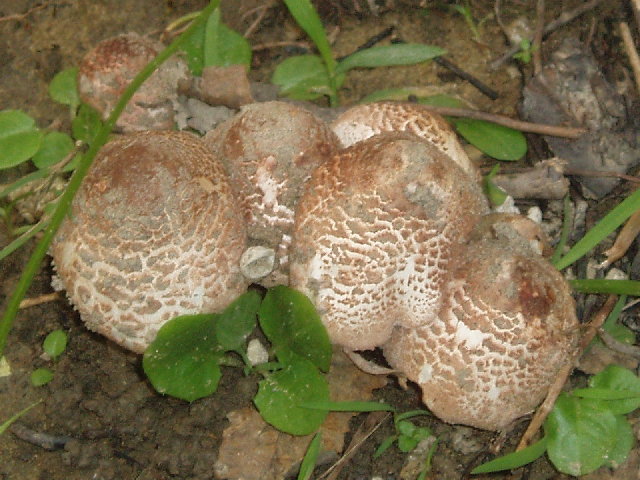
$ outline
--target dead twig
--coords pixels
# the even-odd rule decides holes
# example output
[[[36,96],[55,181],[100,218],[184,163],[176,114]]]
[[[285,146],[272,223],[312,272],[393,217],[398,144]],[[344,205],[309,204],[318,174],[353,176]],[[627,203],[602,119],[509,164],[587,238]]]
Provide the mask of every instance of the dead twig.
[[[435,57],[435,62],[451,71],[459,77],[467,81],[481,92],[492,100],[496,100],[499,96],[499,94],[476,77],[458,67],[458,66],[443,57]]]
[[[52,293],[44,294],[37,297],[25,299],[20,302],[19,309],[23,309],[42,304],[54,301],[60,298],[59,292],[54,292]]]
[[[617,298],[615,295],[610,295],[602,307],[592,318],[586,328],[578,346],[565,364],[558,372],[555,381],[551,386],[545,399],[539,407],[531,420],[516,449],[518,451],[523,449],[528,446],[534,436],[540,428],[552,409],[558,396],[581,355],[593,339],[615,305]]]
[[[517,120],[506,116],[488,113],[475,110],[425,105],[419,105],[430,111],[434,112],[447,116],[462,117],[488,121],[524,132],[568,138],[578,138],[587,131],[581,128],[567,127],[533,123]]]
[[[579,16],[591,10],[604,0],[591,0],[570,11],[564,12],[555,20],[547,24],[542,31],[543,37],[565,25]],[[520,45],[513,45],[504,55],[490,63],[490,69],[497,69],[512,58],[514,54],[518,52],[520,48]]]
[[[286,47],[295,47],[300,48],[306,50],[311,50],[311,46],[309,43],[302,41],[278,41],[276,42],[270,42],[254,45],[250,48],[254,51],[266,50],[266,49]]]
[[[640,57],[635,47],[629,26],[626,22],[621,22],[619,25],[620,31],[627,56],[632,68],[637,89],[640,93]]]
[[[636,22],[636,26],[640,31],[640,0],[631,0],[630,3],[631,3],[632,11],[633,11]]]
[[[600,266],[602,268],[606,268],[614,262],[623,257],[640,232],[640,211],[637,211],[629,217],[624,226],[619,232],[613,245],[604,252],[606,259]]]
[[[0,17],[0,22],[11,21],[16,20],[14,21],[19,21],[23,20],[28,16],[35,12],[43,9],[50,5],[52,1],[48,1],[38,5],[37,5],[29,9],[25,12],[21,14],[13,14],[2,17]]]
[[[254,13],[259,12],[255,20],[251,24],[245,31],[243,35],[244,38],[249,38],[254,32],[260,24],[264,18],[269,9],[273,7],[275,4],[274,0],[270,0],[264,5],[259,6],[249,10],[241,16],[241,20],[243,20],[248,16]]]
[[[635,359],[640,360],[640,347],[620,342],[617,340],[607,332],[601,328],[597,331],[600,338],[607,347],[615,351],[631,357]]]
[[[582,169],[569,168],[565,168],[564,172],[566,175],[577,176],[600,177],[609,177],[618,178],[627,181],[636,183],[640,183],[640,177],[633,176],[616,172],[608,171],[602,171]]]
[[[532,47],[532,53],[534,76],[538,75],[542,70],[542,58],[541,53],[543,33],[545,21],[544,22],[545,8],[545,0],[537,0],[536,9],[536,24]]]

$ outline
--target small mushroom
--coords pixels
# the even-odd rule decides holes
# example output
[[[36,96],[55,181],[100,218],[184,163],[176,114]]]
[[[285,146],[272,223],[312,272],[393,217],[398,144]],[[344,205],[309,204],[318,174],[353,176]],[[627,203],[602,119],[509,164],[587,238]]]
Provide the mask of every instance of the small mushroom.
[[[163,46],[159,43],[133,33],[128,33],[104,40],[86,54],[79,66],[78,83],[80,98],[99,112],[105,120],[114,108],[121,95],[137,74],[162,50]],[[169,129],[174,127],[174,113],[172,100],[177,97],[177,84],[180,79],[187,77],[188,71],[186,64],[182,59],[174,56],[161,65],[153,74],[137,91],[118,120],[116,127],[125,132]]]
[[[246,232],[239,207],[222,164],[197,137],[187,133],[167,131],[150,131],[124,136],[111,141],[102,149],[73,202],[71,214],[64,221],[51,247],[58,285],[66,289],[68,296],[89,328],[136,352],[142,352],[154,338],[159,328],[171,318],[183,314],[220,311],[244,291],[248,283],[240,273],[239,260],[246,247]]]
[[[404,132],[409,133],[429,141],[448,156],[474,178],[479,179],[478,171],[461,146],[456,135],[446,121],[439,115],[429,111],[419,104],[391,102],[379,102],[356,106],[347,110],[332,122],[331,126],[345,148],[375,135],[387,132]]]
[[[369,349],[386,343],[395,325],[416,326],[434,317],[439,310],[453,246],[465,239],[482,214],[488,211],[487,203],[477,183],[436,146],[413,135],[398,133],[375,136],[353,145],[327,161],[314,171],[297,206],[293,245],[291,253],[290,284],[310,297],[318,310],[333,342],[352,350]]]
[[[244,218],[247,222],[249,238],[252,249],[243,259],[242,269],[251,281],[258,281],[266,286],[287,283],[288,267],[288,253],[293,226],[295,205],[312,170],[334,154],[338,148],[338,140],[326,124],[310,112],[294,105],[282,102],[265,102],[247,105],[235,116],[205,136],[205,141],[219,156],[228,170],[231,180],[239,195]]]
[[[479,236],[474,241],[462,246],[450,263],[451,274],[443,289],[443,302],[437,315],[417,328],[397,327],[383,349],[386,360],[422,388],[423,401],[434,414],[443,420],[490,430],[501,430],[519,417],[529,413],[542,401],[561,366],[567,361],[576,345],[579,333],[574,304],[567,282],[552,265],[523,242],[514,243],[503,237]]]

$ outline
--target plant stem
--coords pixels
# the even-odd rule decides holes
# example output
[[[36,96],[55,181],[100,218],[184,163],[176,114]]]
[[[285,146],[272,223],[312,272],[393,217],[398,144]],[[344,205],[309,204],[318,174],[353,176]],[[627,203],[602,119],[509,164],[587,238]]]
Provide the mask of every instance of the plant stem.
[[[0,322],[0,358],[3,354],[7,340],[21,301],[25,295],[35,275],[38,271],[58,228],[68,213],[73,199],[89,169],[97,153],[106,142],[117,120],[127,104],[134,94],[144,82],[165,61],[176,52],[192,33],[197,28],[204,22],[218,5],[221,0],[211,0],[208,6],[203,9],[192,25],[179,36],[142,69],[121,96],[116,106],[98,133],[86,153],[84,154],[59,201],[50,222],[25,267]]]

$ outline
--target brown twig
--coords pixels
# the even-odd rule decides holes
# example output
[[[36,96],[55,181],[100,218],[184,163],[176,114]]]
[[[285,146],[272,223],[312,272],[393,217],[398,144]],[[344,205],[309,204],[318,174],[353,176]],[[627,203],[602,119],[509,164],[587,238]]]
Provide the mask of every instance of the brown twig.
[[[23,309],[57,300],[60,296],[59,292],[54,292],[52,293],[44,294],[37,297],[25,299],[20,302],[19,308]]]
[[[476,77],[460,68],[456,65],[443,57],[435,57],[435,62],[451,71],[459,77],[467,81],[481,92],[492,100],[496,100],[499,96],[499,94]]]
[[[640,93],[640,57],[635,47],[629,26],[626,22],[621,22],[619,25],[620,31],[627,56],[632,68],[637,89]]]
[[[259,6],[249,10],[242,15],[241,20],[254,13],[259,12],[256,18],[246,30],[243,35],[244,38],[249,38],[257,28],[260,24],[264,18],[268,10],[274,6],[275,2],[271,0],[264,5]]]
[[[596,177],[610,177],[617,178],[631,182],[640,183],[640,177],[633,176],[616,172],[608,171],[602,171],[582,169],[569,168],[565,168],[564,173],[567,175],[575,176]]]
[[[635,359],[640,360],[640,347],[633,345],[623,343],[617,340],[602,328],[598,330],[598,334],[601,339],[606,346],[612,350],[631,357]]]
[[[631,3],[632,11],[633,11],[636,22],[636,28],[640,30],[640,0],[631,0],[630,3]]]
[[[270,42],[254,45],[251,47],[253,51],[265,50],[267,49],[285,47],[296,47],[307,50],[312,49],[309,43],[302,41],[278,41],[276,42]]]
[[[541,54],[542,40],[545,21],[544,22],[545,10],[545,0],[537,0],[536,9],[536,24],[532,47],[532,52],[534,75],[538,75],[542,70],[542,58]]]
[[[570,11],[564,12],[555,20],[546,25],[543,30],[543,37],[565,25],[579,16],[591,10],[604,0],[591,0]],[[520,45],[513,45],[504,55],[490,63],[490,69],[497,69],[512,58],[514,54],[518,52],[520,48]]]
[[[523,449],[528,446],[530,442],[543,423],[552,409],[558,396],[581,355],[593,339],[615,305],[617,298],[615,295],[610,295],[602,307],[592,318],[586,328],[578,346],[563,367],[561,367],[557,374],[556,379],[551,386],[545,399],[539,407],[531,420],[516,449],[518,451]]]
[[[606,259],[601,265],[602,269],[608,266],[624,256],[640,232],[640,211],[637,211],[629,217],[624,226],[619,232],[613,245],[604,252]]]
[[[17,21],[24,20],[28,16],[37,11],[45,8],[52,3],[48,1],[38,5],[37,5],[29,9],[25,12],[21,14],[13,14],[2,17],[0,17],[0,22],[10,21],[14,20]]]
[[[487,113],[475,110],[425,105],[420,106],[426,109],[446,116],[462,117],[488,121],[501,125],[525,132],[546,135],[569,138],[578,138],[587,131],[584,129],[526,122],[510,118],[506,116]]]

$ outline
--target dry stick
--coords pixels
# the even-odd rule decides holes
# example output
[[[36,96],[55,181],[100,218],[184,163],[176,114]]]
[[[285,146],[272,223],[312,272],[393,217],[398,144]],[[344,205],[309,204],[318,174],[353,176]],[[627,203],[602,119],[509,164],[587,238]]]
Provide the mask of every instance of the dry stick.
[[[625,22],[621,22],[619,26],[625,49],[627,55],[633,71],[637,89],[640,93],[640,58],[634,44],[628,24]]]
[[[604,0],[591,0],[572,10],[563,13],[555,20],[546,25],[543,30],[543,36],[548,34],[565,25],[579,16],[594,8]],[[514,54],[518,52],[520,48],[520,45],[513,45],[503,56],[490,63],[490,68],[497,69],[512,58]]]
[[[528,446],[533,437],[542,425],[544,421],[552,409],[558,396],[581,355],[593,339],[613,308],[618,297],[610,294],[605,303],[586,326],[585,332],[581,339],[579,344],[569,359],[565,364],[558,372],[555,381],[551,386],[544,401],[538,408],[535,414],[531,420],[516,449],[518,451],[523,449]]]
[[[254,32],[260,24],[264,18],[268,10],[274,6],[273,0],[270,0],[267,4],[260,6],[250,10],[241,16],[241,21],[247,16],[251,14],[260,11],[256,18],[243,34],[243,38],[249,38]]]
[[[435,57],[434,61],[445,68],[447,68],[459,77],[467,81],[481,92],[492,100],[496,100],[499,96],[499,94],[476,77],[458,67],[458,66],[443,57]]]
[[[542,70],[542,62],[541,51],[543,32],[544,28],[545,2],[544,0],[538,0],[536,6],[536,25],[532,47],[534,75],[538,75]]]
[[[19,308],[23,309],[57,300],[60,296],[59,292],[51,292],[53,293],[44,294],[36,297],[25,299],[20,302]]]
[[[606,171],[589,170],[585,169],[565,168],[564,173],[567,175],[576,176],[599,177],[610,177],[617,178],[631,182],[640,183],[640,177],[633,176],[616,172]]]
[[[639,30],[640,28],[640,0],[631,0],[630,3],[631,3],[632,11],[633,11],[636,22],[636,26]]]
[[[0,22],[9,21],[14,20],[19,21],[24,19],[31,14],[39,10],[46,8],[51,2],[45,2],[42,4],[28,9],[25,13],[8,15],[0,18]]]
[[[628,218],[624,226],[619,232],[613,245],[608,249],[603,252],[606,257],[605,261],[601,264],[601,268],[604,268],[610,265],[624,256],[640,232],[640,211],[637,211]]]
[[[251,46],[252,51],[256,51],[282,47],[296,47],[307,50],[311,50],[311,46],[309,43],[302,41],[298,42],[294,41],[279,41],[275,42],[269,42],[261,44]]]
[[[602,328],[598,330],[598,334],[601,339],[606,346],[612,350],[623,354],[631,357],[635,359],[640,360],[640,347],[624,343],[617,340]]]
[[[501,115],[492,114],[475,110],[426,105],[420,104],[421,108],[447,116],[463,117],[487,121],[508,127],[525,132],[576,139],[587,131],[581,128],[567,127],[525,122]]]

